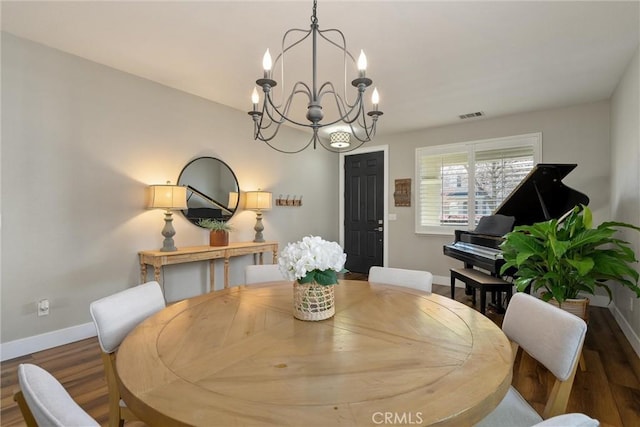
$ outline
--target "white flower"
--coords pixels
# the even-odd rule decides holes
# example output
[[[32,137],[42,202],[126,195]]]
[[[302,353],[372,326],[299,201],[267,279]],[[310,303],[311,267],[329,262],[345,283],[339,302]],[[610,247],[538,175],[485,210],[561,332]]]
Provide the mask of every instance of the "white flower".
[[[326,241],[317,236],[305,236],[301,241],[287,244],[280,254],[279,263],[280,270],[284,276],[290,280],[298,280],[303,279],[310,273],[314,274],[331,270],[334,272],[339,272],[343,270],[346,259],[346,255],[338,243]]]

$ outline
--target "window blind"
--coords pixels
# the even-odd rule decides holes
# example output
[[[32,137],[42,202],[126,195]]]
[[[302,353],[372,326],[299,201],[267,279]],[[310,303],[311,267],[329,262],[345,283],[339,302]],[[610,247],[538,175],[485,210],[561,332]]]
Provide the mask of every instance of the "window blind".
[[[492,214],[501,203],[519,184],[538,161],[540,157],[540,134],[531,134],[483,141],[479,142],[420,148],[416,149],[416,179],[418,183],[416,226],[416,232],[451,232],[451,229],[474,228],[482,216]]]

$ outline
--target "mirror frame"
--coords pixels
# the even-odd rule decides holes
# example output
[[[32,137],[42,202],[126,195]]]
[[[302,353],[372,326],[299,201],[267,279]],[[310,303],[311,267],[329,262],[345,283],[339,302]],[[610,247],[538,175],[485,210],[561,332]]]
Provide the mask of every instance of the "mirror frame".
[[[231,167],[223,161],[217,158],[209,156],[203,156],[195,158],[186,164],[181,171],[177,181],[177,185],[183,186],[187,187],[187,209],[181,211],[185,218],[193,224],[199,227],[198,222],[203,218],[212,218],[219,219],[226,222],[232,218],[239,206],[239,185],[237,177]],[[194,163],[204,160],[218,162],[221,168],[226,168],[235,183],[235,191],[238,195],[233,208],[224,205],[228,200],[220,201],[199,190],[207,187],[202,184],[194,183],[193,181],[185,182],[185,173],[190,166],[194,167]],[[189,216],[189,209],[203,208],[201,209],[215,210],[210,208],[194,207],[189,207],[189,201],[193,196],[200,200],[205,200],[211,204],[219,206],[220,215],[210,215],[197,217]],[[230,194],[232,191],[228,191]]]

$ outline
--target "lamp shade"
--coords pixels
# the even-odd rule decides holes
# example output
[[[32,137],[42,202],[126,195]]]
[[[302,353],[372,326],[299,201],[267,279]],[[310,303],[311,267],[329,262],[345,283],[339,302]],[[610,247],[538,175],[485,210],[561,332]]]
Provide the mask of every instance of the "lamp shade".
[[[149,201],[148,208],[155,208],[171,210],[181,210],[187,208],[186,193],[186,187],[166,184],[168,185],[153,185],[149,186]]]
[[[237,208],[238,204],[239,193],[237,192],[229,192],[228,204],[227,207],[232,210]]]
[[[350,133],[345,131],[335,131],[330,134],[330,146],[337,148],[345,148],[350,146]]]
[[[249,191],[245,193],[245,209],[258,211],[271,209],[272,205],[272,192],[256,191]]]

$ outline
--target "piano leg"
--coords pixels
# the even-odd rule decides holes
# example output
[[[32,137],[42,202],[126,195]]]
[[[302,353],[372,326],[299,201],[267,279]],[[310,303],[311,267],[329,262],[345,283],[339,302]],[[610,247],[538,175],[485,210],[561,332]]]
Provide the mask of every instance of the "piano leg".
[[[455,281],[456,279],[452,274],[450,278],[451,294],[451,299],[455,300]]]
[[[497,313],[502,314],[506,311],[503,307],[502,300],[502,292],[498,291],[491,291],[491,301],[488,305],[493,308]]]
[[[497,313],[501,314],[505,313],[505,309],[502,300],[502,291],[491,291],[492,296],[491,297],[492,301],[488,305],[493,308]],[[511,298],[512,294],[512,290],[510,288],[504,290],[505,294],[506,302],[508,305],[508,302]]]
[[[491,305],[496,306],[496,310],[500,313],[504,313],[504,308],[502,304],[502,292],[506,293],[507,302],[511,298],[512,288],[512,283],[506,281],[501,278],[490,275],[474,269],[466,268],[462,269],[450,268],[451,286],[451,295],[453,300],[455,293],[455,279],[459,280],[465,283],[465,289],[470,289],[472,293],[472,299],[474,307],[476,303],[476,294],[475,290],[478,289],[480,293],[480,313],[485,314],[487,299],[487,292],[491,293]]]
[[[475,288],[474,288],[470,286],[465,282],[465,295],[472,296],[474,306],[476,303]],[[468,269],[473,269],[473,265],[469,263],[464,263],[465,268]]]

